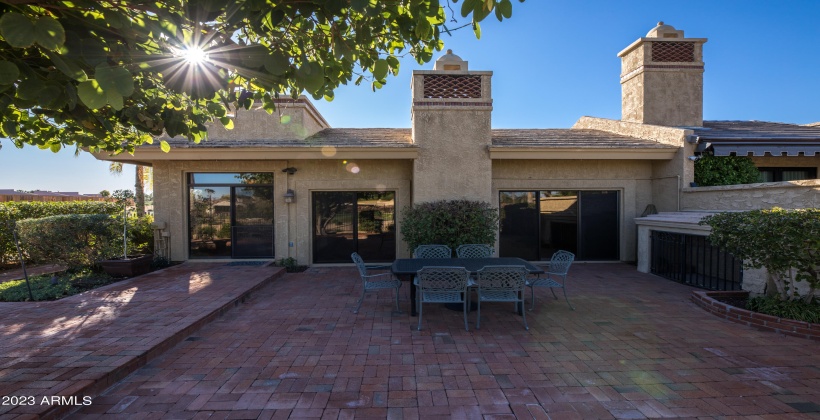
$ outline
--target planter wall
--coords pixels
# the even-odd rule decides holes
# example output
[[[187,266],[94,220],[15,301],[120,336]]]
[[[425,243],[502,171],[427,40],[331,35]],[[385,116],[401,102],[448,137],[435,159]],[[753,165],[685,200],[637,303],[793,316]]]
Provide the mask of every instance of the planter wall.
[[[692,299],[694,303],[713,314],[736,323],[743,324],[760,330],[780,333],[786,335],[820,341],[820,324],[791,320],[754,312],[726,304],[715,299],[715,297],[748,297],[748,291],[706,291],[698,290],[692,292]]]

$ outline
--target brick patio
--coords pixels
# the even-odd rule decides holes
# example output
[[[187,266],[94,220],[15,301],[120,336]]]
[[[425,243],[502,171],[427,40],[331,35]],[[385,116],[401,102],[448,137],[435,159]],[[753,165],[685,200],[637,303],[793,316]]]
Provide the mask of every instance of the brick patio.
[[[403,287],[403,313],[392,313],[392,301],[388,291],[367,296],[359,315],[351,314],[361,286],[353,268],[313,268],[304,273],[285,275],[252,295],[245,303],[215,320],[106,391],[73,417],[172,418],[438,418],[493,419],[512,418],[563,419],[663,417],[812,418],[820,417],[820,353],[816,342],[751,329],[713,316],[690,302],[691,288],[636,271],[633,266],[621,264],[575,264],[570,273],[570,295],[575,311],[543,289],[538,291],[539,305],[527,315],[531,330],[525,331],[518,316],[511,314],[511,305],[482,305],[482,330],[474,330],[475,312],[471,313],[470,331],[464,331],[461,313],[426,305],[423,331],[415,331],[416,319],[408,315],[407,287]],[[242,280],[231,275],[216,280],[231,285]],[[76,324],[73,333],[79,335],[85,326]]]

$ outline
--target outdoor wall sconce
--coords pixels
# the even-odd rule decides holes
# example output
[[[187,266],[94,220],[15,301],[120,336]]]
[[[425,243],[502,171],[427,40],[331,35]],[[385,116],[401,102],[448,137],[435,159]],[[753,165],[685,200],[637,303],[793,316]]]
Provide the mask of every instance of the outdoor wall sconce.
[[[297,168],[293,167],[288,167],[284,169],[283,168],[282,172],[286,172],[287,174],[292,175],[297,172]]]
[[[291,189],[287,189],[286,193],[283,195],[285,203],[292,203],[294,202],[296,197],[295,192]]]

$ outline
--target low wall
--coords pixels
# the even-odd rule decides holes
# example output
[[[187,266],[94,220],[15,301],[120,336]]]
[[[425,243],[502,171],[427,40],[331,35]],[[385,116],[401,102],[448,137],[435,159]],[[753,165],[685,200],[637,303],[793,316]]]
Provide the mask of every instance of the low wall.
[[[681,206],[682,210],[698,210],[719,211],[732,210],[743,211],[779,207],[787,209],[810,208],[820,207],[820,179],[767,183],[706,187],[688,187],[682,189]]]

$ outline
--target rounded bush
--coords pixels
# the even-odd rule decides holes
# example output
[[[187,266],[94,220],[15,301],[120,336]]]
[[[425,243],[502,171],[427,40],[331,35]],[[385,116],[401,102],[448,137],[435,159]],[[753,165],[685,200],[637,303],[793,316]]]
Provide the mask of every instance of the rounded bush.
[[[420,245],[429,244],[442,244],[454,249],[463,244],[487,244],[492,246],[495,242],[499,222],[498,211],[489,204],[484,202],[464,200],[443,200],[431,202],[419,203],[404,209],[404,216],[401,227],[402,238],[408,243],[411,250]]]

